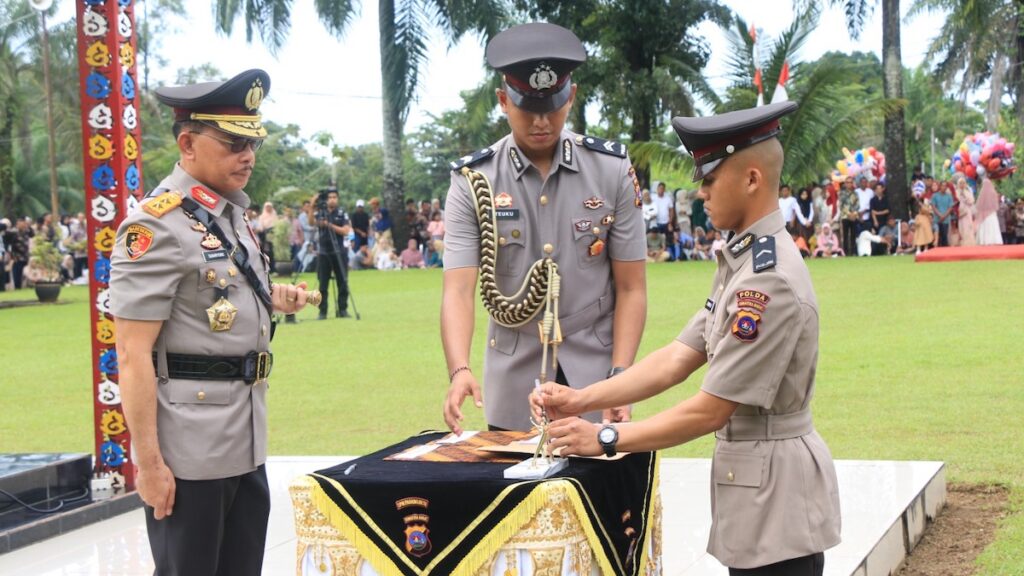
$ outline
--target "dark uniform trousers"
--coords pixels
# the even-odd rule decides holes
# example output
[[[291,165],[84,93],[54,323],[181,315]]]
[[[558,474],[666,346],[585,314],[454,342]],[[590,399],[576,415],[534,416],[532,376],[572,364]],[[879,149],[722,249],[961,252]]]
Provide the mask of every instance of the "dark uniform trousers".
[[[751,569],[745,569],[729,568],[729,576],[821,576],[823,572],[824,560],[823,551],[815,554],[787,560],[769,565]]]
[[[153,518],[153,508],[146,506],[145,511],[150,544],[156,568],[153,576],[257,576],[261,574],[270,506],[270,492],[264,464],[260,465],[255,471],[231,478],[195,481],[176,479],[176,492],[172,515],[158,521]]]
[[[321,251],[318,257],[318,270],[319,290],[324,296],[320,304],[319,309],[321,315],[326,315],[328,308],[328,298],[331,276],[333,272],[338,287],[337,302],[337,313],[347,310],[348,291],[347,280],[347,253],[340,253]],[[339,243],[339,248],[343,247]]]

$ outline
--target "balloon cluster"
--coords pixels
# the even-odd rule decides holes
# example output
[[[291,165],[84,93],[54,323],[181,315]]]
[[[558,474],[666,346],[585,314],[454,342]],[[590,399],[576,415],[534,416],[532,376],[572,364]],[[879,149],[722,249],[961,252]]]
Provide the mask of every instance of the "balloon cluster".
[[[997,133],[981,132],[966,137],[960,145],[957,151],[953,153],[952,158],[945,161],[944,166],[950,170],[951,174],[961,173],[972,181],[981,176],[987,176],[991,179],[996,180],[1004,178],[1013,173],[1016,169],[1013,158],[1015,144],[1006,140]]]
[[[884,154],[873,147],[866,147],[852,152],[844,147],[842,151],[845,158],[836,162],[836,168],[832,173],[833,182],[841,182],[849,176],[857,180],[863,177],[871,181],[884,181],[886,167]]]

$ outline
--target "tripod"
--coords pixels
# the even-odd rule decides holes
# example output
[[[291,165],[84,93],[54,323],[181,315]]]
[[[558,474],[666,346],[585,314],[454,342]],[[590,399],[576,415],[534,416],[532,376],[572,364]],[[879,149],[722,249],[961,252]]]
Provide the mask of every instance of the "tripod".
[[[348,269],[344,258],[342,257],[341,248],[338,243],[337,236],[328,217],[329,215],[325,205],[321,206],[318,202],[316,217],[317,222],[325,222],[328,224],[319,232],[322,234],[328,234],[332,250],[330,255],[333,259],[338,273],[335,279],[336,287],[340,292],[342,284],[346,287],[348,295],[348,299],[352,307],[355,319],[360,320],[361,318],[356,305],[355,299],[348,281]],[[329,256],[321,251],[317,258],[324,258]],[[320,275],[319,269],[322,264],[318,262],[318,278]],[[329,284],[329,279],[330,273],[328,270],[328,280],[326,284]],[[325,294],[325,303],[327,300],[327,294]],[[325,285],[324,289],[330,288]],[[319,243],[323,246],[323,241]]]

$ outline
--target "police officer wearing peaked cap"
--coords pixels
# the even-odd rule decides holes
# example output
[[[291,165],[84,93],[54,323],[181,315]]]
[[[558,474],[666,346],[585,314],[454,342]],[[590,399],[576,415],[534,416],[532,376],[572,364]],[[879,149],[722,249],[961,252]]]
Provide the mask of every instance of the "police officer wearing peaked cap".
[[[251,201],[244,191],[265,133],[258,107],[271,86],[269,77],[261,70],[249,70],[227,81],[159,88],[156,98],[175,109],[173,131],[181,155],[177,165],[135,212],[127,216],[119,228],[113,253],[110,285],[112,313],[115,320],[122,401],[131,430],[138,473],[135,485],[146,506],[147,525],[157,576],[256,575],[260,573],[270,504],[266,472],[266,386],[273,360],[270,350],[273,312],[295,313],[313,296],[299,286],[270,285],[267,265],[244,213]]]
[[[558,348],[557,366],[545,370],[560,383],[580,389],[630,365],[634,359],[646,317],[645,240],[638,199],[639,187],[623,144],[573,133],[564,127],[577,90],[570,73],[587,59],[582,43],[570,30],[549,23],[532,23],[511,28],[495,36],[486,48],[487,62],[504,76],[496,95],[512,132],[492,145],[451,162],[452,178],[445,207],[445,276],[442,307],[442,335],[450,383],[442,414],[452,431],[462,431],[462,404],[468,396],[484,407],[486,420],[491,428],[525,430],[531,427],[528,395],[540,373],[543,353],[537,325],[541,314],[521,324],[491,313],[486,342],[483,379],[486,399],[469,364],[476,282],[497,288],[485,292],[485,304],[535,282],[530,267],[548,258],[556,264],[561,280],[558,314],[562,342]],[[473,174],[486,175],[495,212],[493,226],[482,222],[477,207],[482,199],[467,180]],[[630,408],[622,406],[588,415],[591,419],[628,420]]]
[[[709,365],[699,393],[672,408],[643,421],[601,428],[574,418],[563,418],[549,426],[553,446],[575,455],[661,449],[714,432],[717,439],[712,464],[712,527],[707,551],[730,569],[730,575],[822,575],[825,551],[840,542],[840,513],[835,469],[828,448],[814,428],[809,405],[813,395],[818,351],[818,306],[808,270],[785,227],[776,200],[783,160],[778,119],[797,107],[789,102],[704,118],[674,118],[673,126],[695,161],[694,180],[701,180],[700,192],[715,228],[732,231],[726,247],[718,256],[718,267],[708,299],[673,342],[653,353],[622,374],[577,393],[549,383],[531,397],[536,412],[544,405],[550,417],[565,417],[600,407],[644,400],[684,380],[705,363]]]

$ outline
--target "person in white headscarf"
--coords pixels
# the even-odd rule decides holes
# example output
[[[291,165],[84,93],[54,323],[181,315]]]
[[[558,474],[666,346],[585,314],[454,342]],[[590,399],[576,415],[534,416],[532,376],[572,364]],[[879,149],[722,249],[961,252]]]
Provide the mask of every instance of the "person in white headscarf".
[[[999,197],[991,179],[985,178],[981,186],[976,206],[977,210],[977,245],[1003,245],[1003,240],[998,221],[997,213],[999,206]]]

